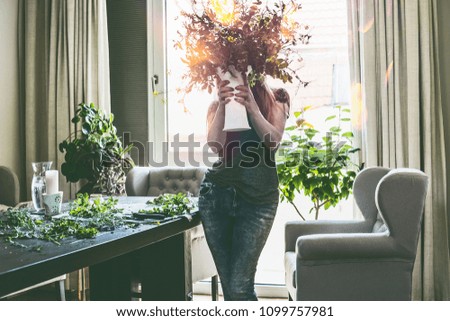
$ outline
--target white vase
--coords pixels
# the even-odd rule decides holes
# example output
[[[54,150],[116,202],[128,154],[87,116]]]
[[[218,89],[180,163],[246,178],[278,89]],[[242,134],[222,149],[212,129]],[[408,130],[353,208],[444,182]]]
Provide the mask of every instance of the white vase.
[[[225,115],[224,126],[223,131],[234,132],[247,130],[251,129],[248,122],[248,118],[246,108],[241,104],[236,101],[234,97],[225,105]],[[230,66],[230,70],[232,70],[233,74],[229,71],[224,73],[218,68],[218,74],[222,81],[227,80],[230,82],[228,86],[233,88],[236,93],[235,87],[240,85],[244,85],[244,80],[241,74],[235,71],[234,66]]]

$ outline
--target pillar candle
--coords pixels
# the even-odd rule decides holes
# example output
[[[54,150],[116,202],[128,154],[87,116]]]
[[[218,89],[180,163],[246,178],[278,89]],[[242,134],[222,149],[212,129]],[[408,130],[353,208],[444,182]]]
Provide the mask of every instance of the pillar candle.
[[[48,170],[45,172],[46,182],[46,193],[49,194],[54,194],[58,192],[59,190],[59,179],[58,174],[59,176],[58,170]]]

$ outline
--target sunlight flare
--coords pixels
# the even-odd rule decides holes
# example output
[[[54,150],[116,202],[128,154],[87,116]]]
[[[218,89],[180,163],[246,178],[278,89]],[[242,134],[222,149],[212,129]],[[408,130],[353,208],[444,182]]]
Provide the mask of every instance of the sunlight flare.
[[[387,87],[391,77],[393,69],[394,62],[392,60],[388,67],[385,75],[385,86]]]
[[[352,124],[353,128],[357,130],[361,130],[363,126],[367,119],[367,114],[364,109],[365,109],[363,101],[363,91],[361,83],[353,83],[351,89],[352,101],[351,99],[352,119]]]
[[[235,18],[235,10],[236,4],[234,0],[210,0],[209,3],[210,10],[211,10],[217,20],[218,21],[225,26],[231,25],[234,22]]]

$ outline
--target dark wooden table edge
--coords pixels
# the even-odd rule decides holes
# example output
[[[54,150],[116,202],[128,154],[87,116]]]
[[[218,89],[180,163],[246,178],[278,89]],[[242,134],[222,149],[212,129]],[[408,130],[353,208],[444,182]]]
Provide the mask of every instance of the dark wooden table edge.
[[[123,255],[142,248],[148,245],[161,241],[170,237],[184,232],[201,224],[199,213],[195,213],[190,222],[185,218],[179,218],[167,224],[163,224],[158,227],[137,232],[117,239],[94,245],[94,246],[77,250],[42,261],[22,267],[0,274],[0,297],[8,294],[61,275]]]

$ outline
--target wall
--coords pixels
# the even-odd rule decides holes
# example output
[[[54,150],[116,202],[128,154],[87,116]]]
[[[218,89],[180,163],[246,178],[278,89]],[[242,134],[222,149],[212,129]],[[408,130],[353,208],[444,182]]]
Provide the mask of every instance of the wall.
[[[146,144],[149,137],[148,115],[149,111],[149,88],[151,88],[148,77],[148,40],[147,20],[148,0],[123,1],[119,0],[107,0],[108,28],[109,46],[110,68],[111,110],[115,117],[114,122],[119,134],[128,133],[132,136],[129,141],[133,142],[135,147],[131,154],[136,164],[143,166],[147,164]]]
[[[0,50],[0,95],[1,99],[0,104],[0,165],[7,166],[14,170],[20,176],[19,156],[20,158],[19,147],[19,111],[18,58],[18,49],[17,45],[18,31],[18,6],[19,0],[0,0],[0,39],[1,43]]]

